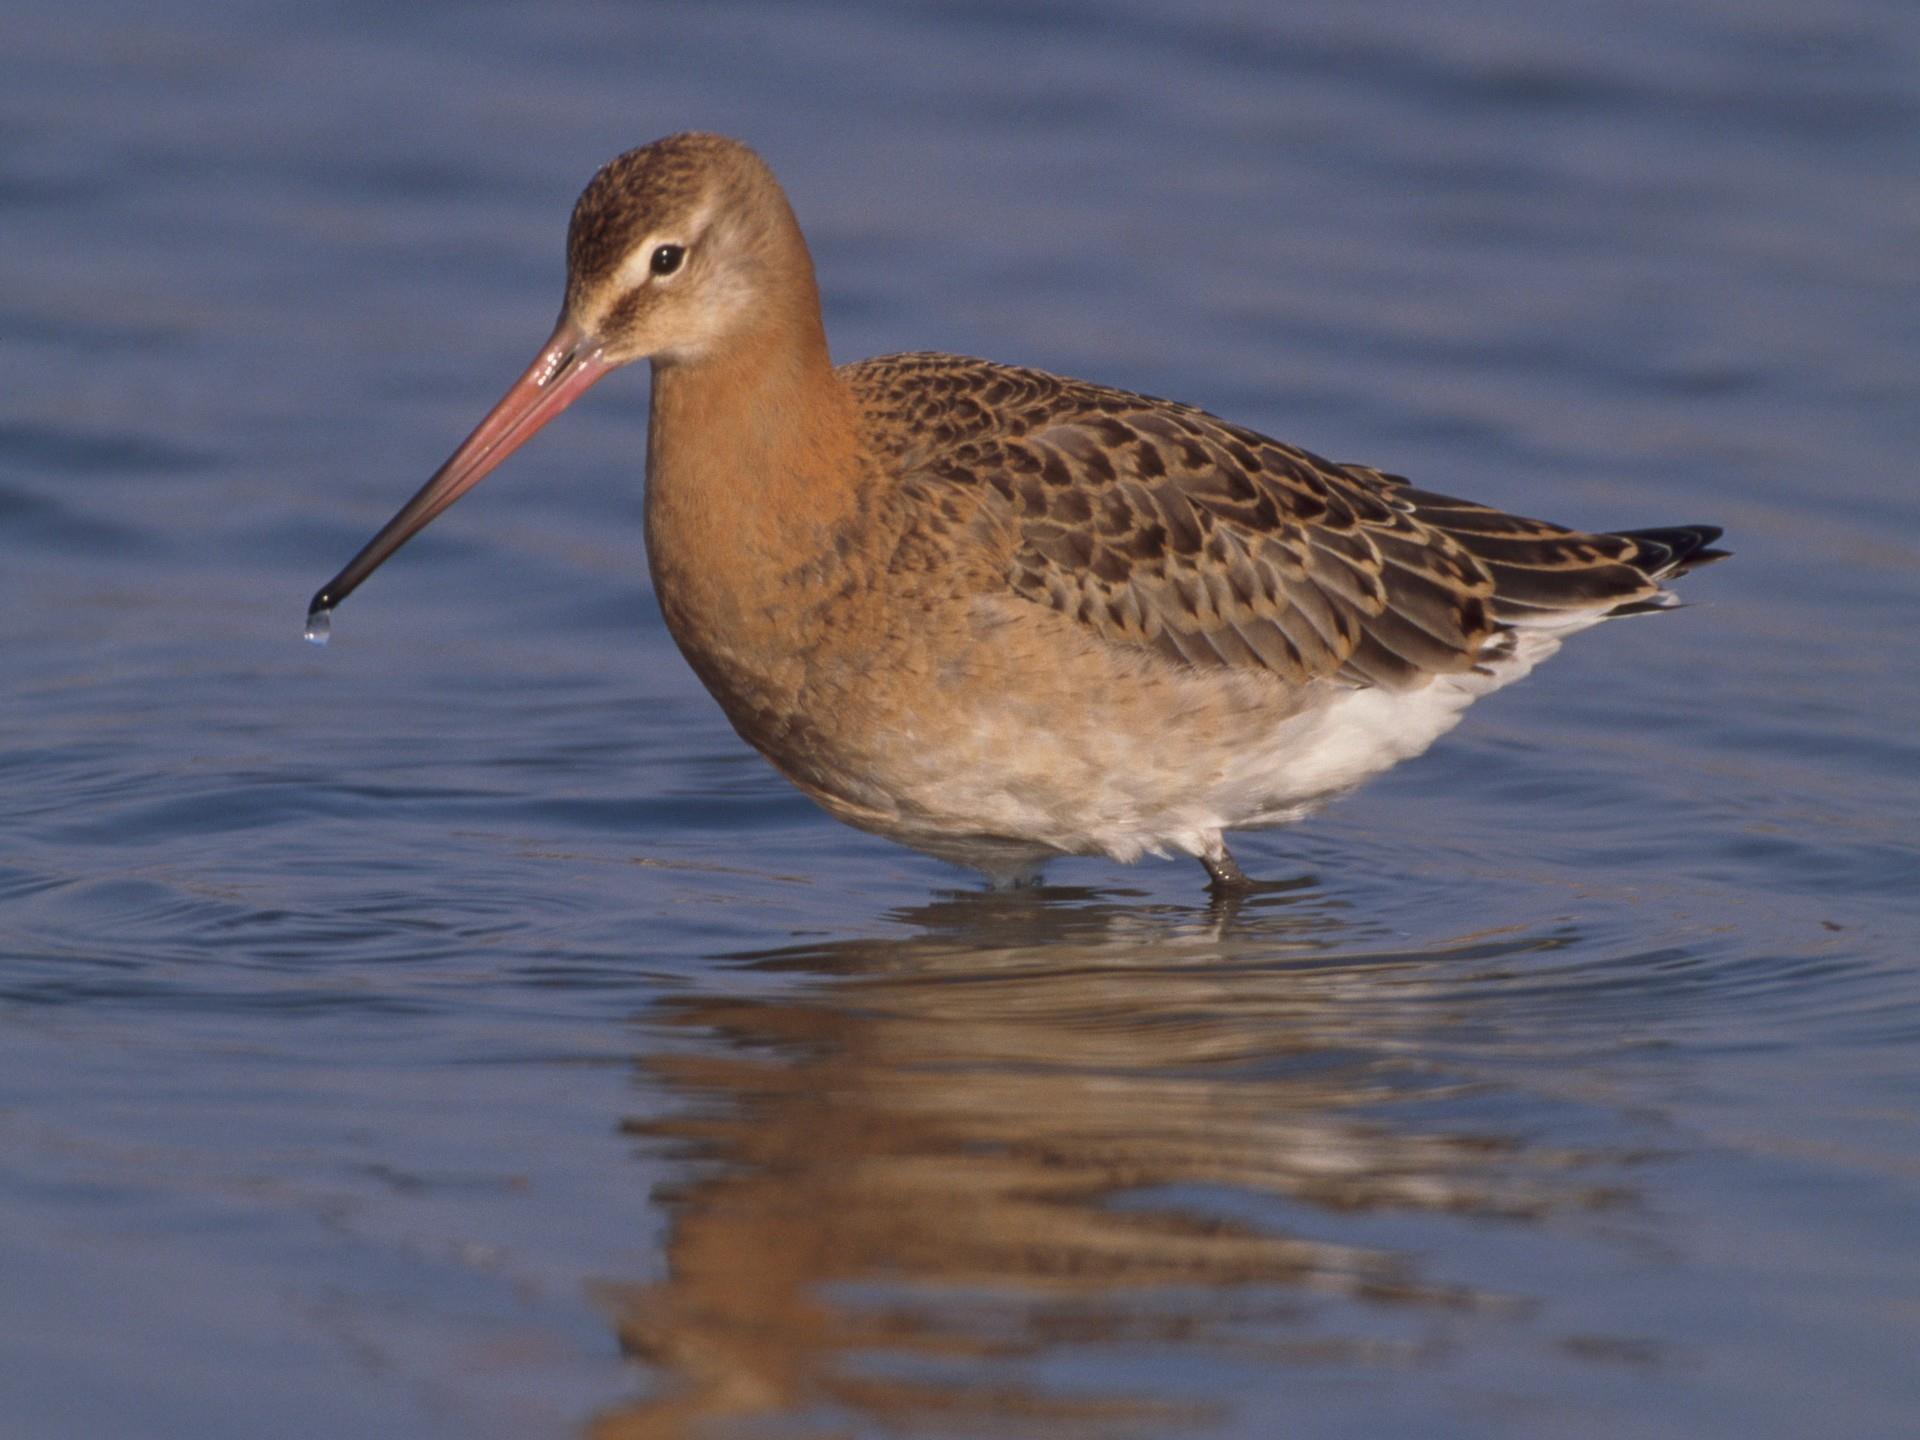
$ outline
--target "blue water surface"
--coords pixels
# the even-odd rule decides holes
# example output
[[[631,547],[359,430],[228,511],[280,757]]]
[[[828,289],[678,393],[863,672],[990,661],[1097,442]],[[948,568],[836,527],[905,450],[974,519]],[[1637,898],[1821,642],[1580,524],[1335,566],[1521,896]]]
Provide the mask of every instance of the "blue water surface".
[[[1920,10],[1895,1],[1228,5],[301,5],[22,0],[0,27],[0,1434],[11,1436],[672,1436],[1783,1437],[1912,1433],[1920,1342],[1920,484]],[[1235,847],[1272,886],[1241,907],[1210,906],[1191,863],[1060,863],[1043,891],[1009,896],[824,818],[745,749],[673,650],[650,594],[641,539],[645,375],[610,379],[356,595],[325,652],[300,643],[304,601],[442,459],[545,337],[558,306],[566,209],[596,165],[629,145],[695,126],[746,138],[782,175],[815,248],[837,357],[924,348],[984,354],[1192,401],[1315,450],[1578,526],[1721,523],[1737,557],[1685,582],[1686,610],[1591,632],[1432,751],[1315,820]]]

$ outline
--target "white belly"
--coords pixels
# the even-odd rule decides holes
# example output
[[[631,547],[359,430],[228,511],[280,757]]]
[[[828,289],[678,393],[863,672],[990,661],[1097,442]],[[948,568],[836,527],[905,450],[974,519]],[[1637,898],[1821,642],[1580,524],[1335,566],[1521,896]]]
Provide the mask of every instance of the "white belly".
[[[1135,686],[1115,695],[1077,694],[1070,703],[1023,694],[977,694],[957,702],[935,745],[905,747],[915,763],[889,766],[888,806],[853,815],[829,803],[841,817],[948,860],[1004,876],[1031,869],[1050,854],[1102,854],[1123,861],[1172,852],[1201,856],[1217,850],[1223,830],[1279,825],[1302,818],[1388,768],[1422,752],[1454,726],[1472,701],[1521,677],[1556,649],[1564,630],[1519,632],[1511,652],[1482,673],[1441,676],[1414,690],[1359,689],[1327,683],[1285,693],[1265,674],[1223,670],[1185,672],[1144,698]]]

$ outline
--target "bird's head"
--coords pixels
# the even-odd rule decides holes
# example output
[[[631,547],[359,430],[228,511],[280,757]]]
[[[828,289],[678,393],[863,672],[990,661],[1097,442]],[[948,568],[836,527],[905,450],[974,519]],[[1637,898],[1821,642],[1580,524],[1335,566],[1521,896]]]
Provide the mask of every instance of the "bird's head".
[[[323,639],[330,611],[397,549],[608,372],[644,358],[664,367],[716,362],[785,325],[818,328],[818,299],[807,249],[783,193],[766,164],[748,147],[719,135],[688,133],[668,137],[614,158],[595,175],[575,205],[569,229],[567,286],[559,322],[535,360],[434,476],[312,601],[308,635]]]

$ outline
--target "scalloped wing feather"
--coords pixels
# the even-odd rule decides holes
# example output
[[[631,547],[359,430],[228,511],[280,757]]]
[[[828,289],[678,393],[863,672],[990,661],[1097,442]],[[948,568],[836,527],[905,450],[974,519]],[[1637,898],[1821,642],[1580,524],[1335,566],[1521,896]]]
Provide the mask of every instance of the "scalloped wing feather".
[[[951,356],[905,355],[862,362],[842,372],[870,407],[896,423],[905,469],[972,490],[1016,536],[1005,578],[1015,593],[1070,617],[1110,641],[1152,649],[1191,666],[1262,668],[1295,685],[1320,680],[1407,690],[1440,675],[1472,671],[1503,653],[1512,626],[1560,628],[1658,604],[1659,579],[1718,554],[1700,548],[1717,534],[1707,527],[1617,534],[1585,534],[1414,488],[1401,478],[1361,466],[1337,464],[1185,405],[1025,370]]]

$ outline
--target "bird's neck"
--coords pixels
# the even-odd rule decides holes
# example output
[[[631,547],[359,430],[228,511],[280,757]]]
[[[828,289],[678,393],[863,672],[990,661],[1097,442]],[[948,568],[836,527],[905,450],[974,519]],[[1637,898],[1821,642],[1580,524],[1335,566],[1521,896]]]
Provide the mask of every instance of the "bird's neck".
[[[657,594],[670,627],[691,659],[699,649],[747,653],[792,644],[791,625],[809,579],[843,539],[859,503],[855,481],[863,465],[855,401],[831,367],[810,272],[802,285],[787,287],[788,305],[762,314],[758,327],[699,356],[654,365],[646,506],[648,552]]]

